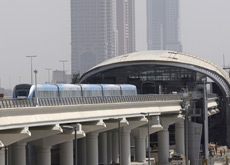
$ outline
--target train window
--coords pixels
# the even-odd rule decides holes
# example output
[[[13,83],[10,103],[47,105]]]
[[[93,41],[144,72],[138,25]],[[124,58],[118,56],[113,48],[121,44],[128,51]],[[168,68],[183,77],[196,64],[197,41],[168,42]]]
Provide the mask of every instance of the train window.
[[[63,90],[65,91],[60,91],[60,97],[80,97],[81,95],[81,91],[73,90]]]
[[[91,97],[102,96],[102,91],[100,90],[84,90],[83,92],[83,96],[86,97]]]
[[[27,91],[17,91],[16,96],[17,97],[27,97],[29,92]]]
[[[57,96],[56,91],[38,91],[38,97],[41,98],[56,98]]]
[[[121,94],[120,95],[120,90],[104,90],[103,93],[104,91],[104,96],[120,96]]]

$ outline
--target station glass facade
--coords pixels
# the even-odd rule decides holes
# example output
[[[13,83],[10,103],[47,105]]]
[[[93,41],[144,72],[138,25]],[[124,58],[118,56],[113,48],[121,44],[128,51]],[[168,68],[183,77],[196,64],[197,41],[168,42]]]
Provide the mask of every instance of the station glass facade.
[[[132,84],[136,86],[139,94],[163,94],[178,93],[183,92],[186,90],[193,89],[194,82],[200,79],[201,74],[195,72],[184,68],[169,66],[149,64],[141,65],[135,64],[133,65],[129,65],[117,67],[100,72],[93,75],[82,81],[82,83],[95,83],[100,84],[98,83],[109,84]]]

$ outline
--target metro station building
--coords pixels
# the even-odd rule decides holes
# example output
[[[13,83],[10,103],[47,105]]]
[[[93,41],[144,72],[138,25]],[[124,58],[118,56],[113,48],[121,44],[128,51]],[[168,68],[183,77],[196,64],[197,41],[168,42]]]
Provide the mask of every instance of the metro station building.
[[[212,109],[207,109],[208,117],[209,132],[208,141],[211,142],[230,146],[230,123],[226,118],[230,117],[229,110],[230,81],[229,76],[223,69],[211,62],[193,55],[180,52],[168,51],[159,50],[161,51],[146,51],[136,52],[119,56],[116,57],[103,62],[83,74],[79,83],[115,84],[131,84],[136,85],[139,94],[181,94],[185,99],[189,100],[190,104],[185,114],[189,121],[196,123],[202,124],[204,129],[204,111],[205,107],[203,103],[205,99],[215,98],[217,103]],[[204,135],[201,139],[201,145],[204,141]]]

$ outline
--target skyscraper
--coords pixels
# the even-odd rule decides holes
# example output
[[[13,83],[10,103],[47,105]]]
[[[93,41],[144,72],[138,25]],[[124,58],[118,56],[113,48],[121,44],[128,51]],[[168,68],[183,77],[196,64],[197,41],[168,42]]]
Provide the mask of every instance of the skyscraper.
[[[179,23],[179,0],[147,0],[147,40],[148,50],[167,50],[182,51],[182,45],[179,38],[180,34]]]
[[[71,0],[71,50],[72,48],[71,57],[71,69],[73,74],[80,72],[82,73],[86,71],[90,68],[103,61],[109,58],[113,57],[117,55],[117,45],[116,12],[116,1],[110,0]]]
[[[116,0],[117,4],[117,21],[118,39],[118,54],[120,55],[133,52],[135,51],[135,4],[134,0]]]
[[[105,60],[118,55],[127,53],[135,51],[135,37],[134,4],[134,0],[71,0],[71,50],[72,48],[71,57],[71,65],[72,74],[83,73],[92,67]]]

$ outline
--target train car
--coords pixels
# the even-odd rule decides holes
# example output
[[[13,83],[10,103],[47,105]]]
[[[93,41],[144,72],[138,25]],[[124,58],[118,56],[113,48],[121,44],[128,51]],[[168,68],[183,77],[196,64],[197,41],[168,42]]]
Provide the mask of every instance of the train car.
[[[59,97],[63,98],[66,97],[82,97],[82,90],[80,86],[76,84],[60,84],[56,85],[58,86],[59,93]]]
[[[37,84],[37,97],[40,98],[57,98],[59,97],[59,93],[57,85],[43,84]],[[36,88],[35,85],[32,85],[29,92],[28,98],[31,99],[35,97],[35,92]]]
[[[122,94],[120,95],[125,96],[130,96],[137,95],[137,93],[136,86],[132,85],[124,84],[122,84],[120,85]]]
[[[103,96],[121,96],[122,95],[121,86],[122,85],[107,84],[103,84],[101,85],[103,92]]]
[[[102,87],[100,85],[96,84],[78,84],[81,86],[82,90],[82,97],[92,97],[103,96]]]
[[[28,97],[30,90],[30,89],[32,85],[30,84],[19,84],[15,86],[13,90],[13,98],[19,98],[17,99],[22,98],[28,98]]]
[[[40,98],[54,98],[79,97],[83,97],[114,96],[128,96],[137,95],[137,91],[135,86],[134,85],[122,84],[59,84],[55,85],[47,84],[38,84],[37,87],[37,97]],[[14,89],[13,94],[13,98],[26,98],[31,99],[35,97],[35,85],[23,84],[18,84]]]

